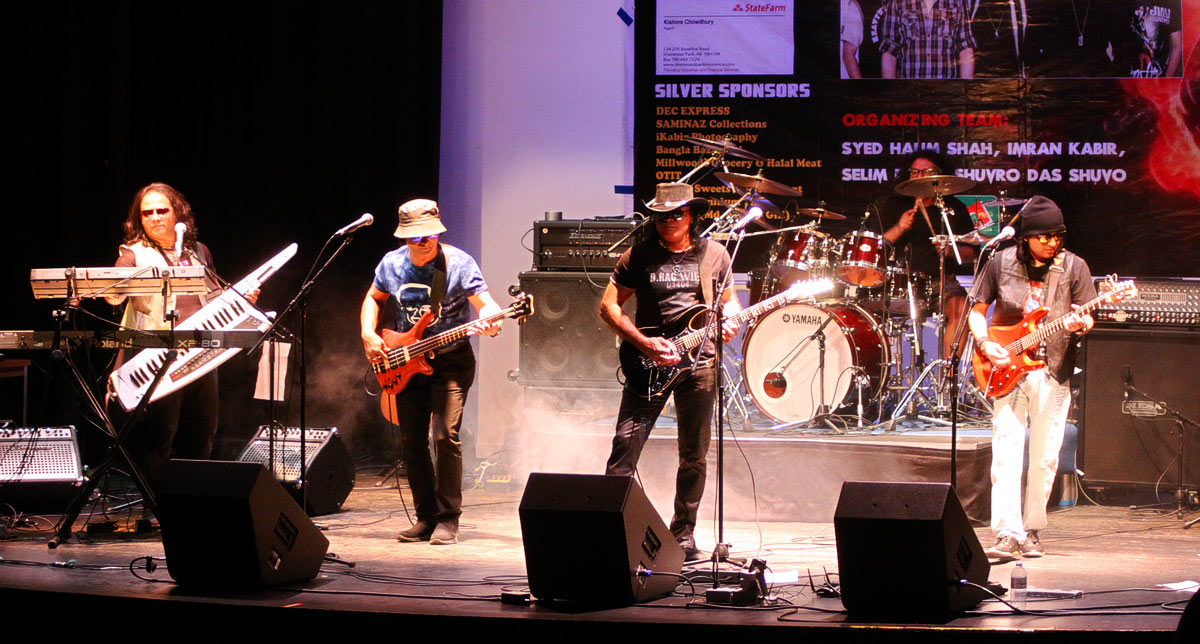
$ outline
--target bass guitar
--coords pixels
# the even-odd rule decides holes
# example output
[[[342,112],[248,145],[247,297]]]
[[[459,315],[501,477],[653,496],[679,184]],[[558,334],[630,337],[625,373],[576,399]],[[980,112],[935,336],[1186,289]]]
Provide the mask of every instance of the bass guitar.
[[[389,329],[383,329],[380,334],[386,348],[386,359],[370,364],[385,395],[381,395],[381,411],[390,423],[397,424],[397,409],[391,397],[401,392],[415,374],[431,374],[433,370],[428,360],[431,353],[454,342],[478,333],[474,327],[480,322],[488,324],[507,318],[513,318],[519,321],[534,313],[533,296],[520,292],[513,303],[502,311],[426,338],[422,337],[426,329],[433,320],[433,312],[426,312],[409,331],[399,332]]]
[[[988,338],[1002,345],[1010,359],[1007,367],[995,367],[980,347],[976,345],[972,359],[973,370],[979,387],[990,397],[999,397],[1009,393],[1024,373],[1038,369],[1045,365],[1045,361],[1031,358],[1033,351],[1046,340],[1065,330],[1065,315],[1045,324],[1040,323],[1048,313],[1048,309],[1040,307],[1027,315],[1017,324],[1006,326],[991,326],[988,331]],[[1137,295],[1136,287],[1132,281],[1116,283],[1116,275],[1111,275],[1101,284],[1102,294],[1078,308],[1080,315],[1089,313],[1105,302],[1117,302]]]
[[[700,304],[690,308],[671,323],[657,327],[646,327],[638,329],[647,336],[669,338],[681,359],[679,363],[669,366],[659,365],[628,340],[622,341],[619,350],[619,361],[628,388],[636,394],[645,398],[653,398],[665,395],[678,377],[693,366],[700,348],[708,338],[716,335],[715,321],[707,322],[708,307]],[[739,325],[797,300],[809,298],[817,294],[832,290],[834,284],[827,277],[796,283],[783,292],[747,308],[729,318]]]

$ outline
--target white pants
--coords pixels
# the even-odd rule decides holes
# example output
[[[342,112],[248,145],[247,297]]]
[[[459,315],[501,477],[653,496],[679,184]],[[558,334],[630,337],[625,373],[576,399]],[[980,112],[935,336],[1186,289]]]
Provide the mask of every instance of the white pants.
[[[991,528],[998,537],[1011,536],[1019,542],[1026,540],[1026,530],[1042,530],[1047,524],[1046,507],[1057,471],[1059,458],[1071,396],[1069,385],[1058,383],[1044,368],[1026,374],[1010,393],[994,401],[993,414]],[[1026,480],[1023,515],[1021,485],[1024,454],[1026,425],[1029,427],[1029,446],[1030,464]]]

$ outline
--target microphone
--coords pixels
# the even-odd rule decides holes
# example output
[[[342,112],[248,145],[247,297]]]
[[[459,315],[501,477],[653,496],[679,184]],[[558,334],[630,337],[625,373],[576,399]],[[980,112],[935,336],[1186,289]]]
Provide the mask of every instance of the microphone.
[[[993,238],[986,243],[981,251],[998,244],[1015,236],[1015,229],[1011,226],[1005,226],[998,235]]]
[[[362,227],[371,225],[374,220],[373,215],[369,213],[365,213],[358,218],[358,219],[335,232],[334,236],[337,237],[351,233]]]
[[[174,225],[175,237],[175,244],[174,248],[177,258],[182,258],[182,251],[184,236],[187,230],[187,226],[184,222],[179,222]]]
[[[731,230],[734,233],[739,233],[751,222],[762,217],[764,213],[763,209],[756,205],[748,209],[747,214],[737,221]]]

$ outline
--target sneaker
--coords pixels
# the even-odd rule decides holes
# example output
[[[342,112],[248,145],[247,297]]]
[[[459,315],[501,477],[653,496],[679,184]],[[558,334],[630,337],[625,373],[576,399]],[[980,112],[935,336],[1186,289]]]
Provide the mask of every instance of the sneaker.
[[[705,559],[706,555],[696,546],[696,542],[692,536],[687,536],[678,538],[678,542],[684,553],[685,557],[685,562],[690,561],[697,561]]]
[[[1023,556],[1033,558],[1044,556],[1045,552],[1039,540],[1037,531],[1028,531],[1026,539],[1020,544],[1020,549]]]
[[[429,541],[436,525],[419,520],[409,528],[400,532],[396,537],[398,541],[409,543],[414,542]]]
[[[458,543],[458,532],[459,528],[458,519],[454,519],[438,523],[429,540],[431,545],[449,545]]]
[[[1008,560],[1020,558],[1022,554],[1022,549],[1020,544],[1011,535],[1005,535],[998,538],[994,544],[984,550],[986,556],[990,559]]]

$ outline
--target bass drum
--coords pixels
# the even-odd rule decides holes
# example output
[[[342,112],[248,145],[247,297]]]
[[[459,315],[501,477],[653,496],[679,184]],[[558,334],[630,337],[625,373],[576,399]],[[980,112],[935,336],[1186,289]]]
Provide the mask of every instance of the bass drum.
[[[890,360],[890,350],[885,332],[870,314],[853,304],[832,304],[826,305],[790,304],[757,319],[743,343],[743,376],[749,394],[762,412],[781,422],[805,421],[814,417],[823,403],[832,410],[858,400],[853,375],[860,369],[869,382],[863,390],[863,404],[878,398],[886,381]],[[820,346],[813,334],[823,325],[826,342],[823,401],[819,380]]]

